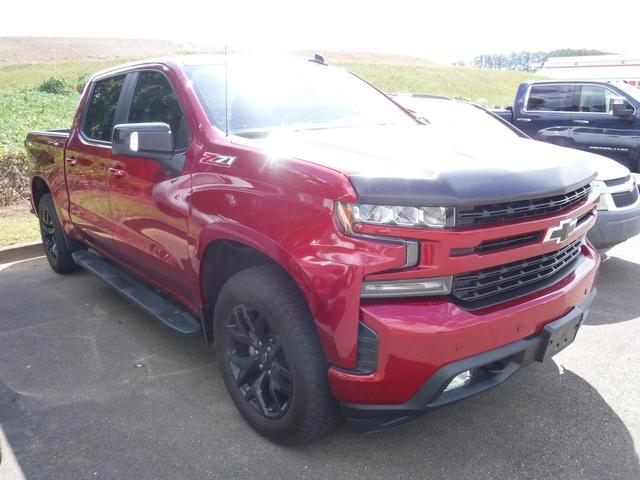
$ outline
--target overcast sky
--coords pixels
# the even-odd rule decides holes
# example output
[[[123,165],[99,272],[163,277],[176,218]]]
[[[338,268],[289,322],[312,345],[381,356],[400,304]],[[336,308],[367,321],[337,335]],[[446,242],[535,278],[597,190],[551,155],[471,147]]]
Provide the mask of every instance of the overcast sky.
[[[176,0],[172,1],[106,0],[99,2],[72,0],[13,0],[3,3],[0,21],[0,36],[52,36],[148,38],[207,44],[280,51],[304,49],[366,51],[414,55],[445,62],[471,58],[480,53],[507,52],[514,50],[547,50],[566,47],[595,48],[629,54],[640,54],[635,24],[640,15],[640,1],[607,2],[588,0],[483,1],[453,0],[441,2],[394,0],[386,2],[349,0],[269,0],[257,1]]]

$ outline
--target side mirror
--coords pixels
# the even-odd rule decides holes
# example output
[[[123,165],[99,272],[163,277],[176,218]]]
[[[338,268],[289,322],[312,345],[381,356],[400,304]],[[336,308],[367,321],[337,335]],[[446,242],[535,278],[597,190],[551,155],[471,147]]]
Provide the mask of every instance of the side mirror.
[[[612,100],[610,113],[614,116],[619,117],[630,119],[633,118],[635,111],[633,106],[625,99],[621,97],[612,99]]]
[[[115,125],[113,129],[112,144],[112,152],[117,155],[144,158],[156,160],[162,162],[168,162],[173,158],[174,152],[173,135],[169,124],[157,122],[159,123],[135,123]]]

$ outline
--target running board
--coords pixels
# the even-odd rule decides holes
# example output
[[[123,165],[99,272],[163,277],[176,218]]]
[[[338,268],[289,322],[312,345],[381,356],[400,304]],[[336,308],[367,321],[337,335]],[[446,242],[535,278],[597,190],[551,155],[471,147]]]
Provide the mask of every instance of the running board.
[[[93,252],[85,250],[81,250],[72,253],[73,259],[79,266],[100,278],[124,297],[141,307],[168,327],[180,334],[190,336],[199,335],[202,331],[200,321],[185,308],[166,298],[122,269],[108,262]]]

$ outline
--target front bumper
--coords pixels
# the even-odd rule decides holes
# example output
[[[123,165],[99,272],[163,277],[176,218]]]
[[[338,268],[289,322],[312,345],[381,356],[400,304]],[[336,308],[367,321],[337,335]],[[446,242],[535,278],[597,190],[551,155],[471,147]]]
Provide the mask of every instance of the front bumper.
[[[447,299],[387,301],[372,302],[361,307],[361,321],[378,333],[377,369],[373,374],[359,375],[333,367],[328,371],[331,386],[354,430],[362,432],[382,430],[405,422],[430,409],[465,398],[502,383],[518,370],[535,359],[541,347],[545,326],[574,313],[587,310],[592,300],[599,261],[597,253],[587,245],[583,245],[583,258],[574,271],[555,285],[525,297],[478,311],[465,311]],[[443,391],[452,377],[463,371],[491,364],[498,361],[501,367],[481,381],[459,390]]]
[[[640,203],[633,207],[628,209],[605,211],[599,211],[597,217],[596,223],[588,233],[587,237],[596,248],[601,249],[611,247],[628,239],[640,233]]]

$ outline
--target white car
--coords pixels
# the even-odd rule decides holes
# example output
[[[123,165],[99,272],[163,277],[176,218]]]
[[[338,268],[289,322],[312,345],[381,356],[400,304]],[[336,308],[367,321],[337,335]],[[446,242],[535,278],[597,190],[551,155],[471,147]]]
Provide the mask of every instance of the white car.
[[[592,182],[592,187],[600,192],[600,199],[596,224],[588,233],[588,238],[597,249],[605,250],[640,233],[640,196],[635,176],[624,166],[604,156],[554,146],[554,148],[563,149],[564,153],[579,154],[598,171],[597,179]],[[489,144],[499,145],[500,139],[505,135],[516,135],[526,138],[530,138],[511,124],[483,107],[467,102],[441,96],[413,94],[390,94],[389,96],[419,119],[443,130],[443,134],[455,135],[457,131],[464,130],[466,134],[475,133]]]

